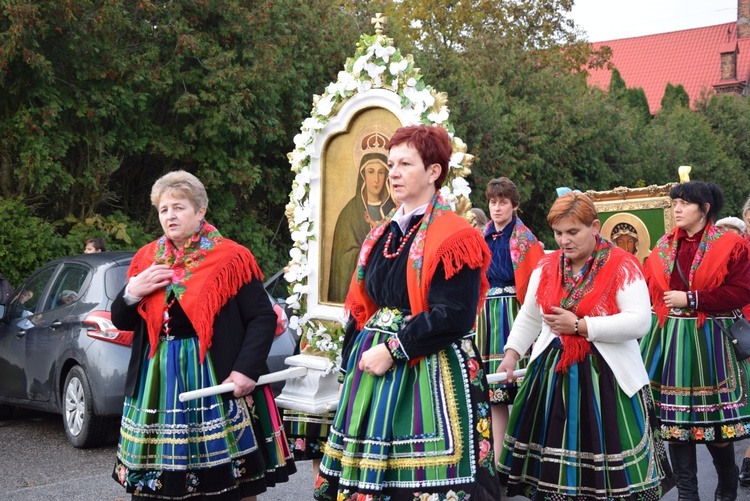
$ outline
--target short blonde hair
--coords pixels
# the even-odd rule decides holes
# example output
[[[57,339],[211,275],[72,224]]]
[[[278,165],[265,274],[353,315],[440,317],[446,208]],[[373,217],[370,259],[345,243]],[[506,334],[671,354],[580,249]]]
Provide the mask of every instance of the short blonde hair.
[[[151,201],[153,206],[157,208],[162,196],[167,193],[188,199],[193,205],[196,211],[202,207],[208,208],[208,197],[204,186],[200,180],[194,175],[183,170],[178,170],[167,173],[156,181],[153,186],[151,192]]]

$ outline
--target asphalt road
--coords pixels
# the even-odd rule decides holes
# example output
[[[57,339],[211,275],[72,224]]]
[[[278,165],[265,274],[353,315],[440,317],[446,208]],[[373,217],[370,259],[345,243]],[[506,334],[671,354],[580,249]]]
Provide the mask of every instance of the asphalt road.
[[[94,449],[76,449],[67,443],[60,415],[17,410],[12,419],[0,422],[0,501],[130,501],[130,496],[126,495],[124,489],[110,477],[115,457],[117,428],[113,428],[112,445]],[[258,501],[283,501],[312,499],[313,480],[311,462],[297,462],[297,471],[287,483],[281,484],[258,496]]]
[[[0,423],[0,501],[129,501],[122,488],[110,477],[115,455],[116,428],[113,428],[112,445],[100,448],[82,450],[73,448],[66,440],[60,416],[49,414],[18,410],[12,419]],[[313,478],[310,462],[297,462],[298,472],[287,482],[271,489],[258,497],[258,501],[300,501],[312,499]],[[704,447],[698,446],[699,469],[698,473],[701,499],[708,500],[713,499],[716,486],[716,477],[710,456]],[[745,449],[750,443],[750,439],[735,443],[736,463],[740,466]],[[738,501],[750,501],[750,488],[740,488]],[[667,501],[675,501],[679,498],[674,488],[663,499]],[[526,498],[514,497],[514,501]]]

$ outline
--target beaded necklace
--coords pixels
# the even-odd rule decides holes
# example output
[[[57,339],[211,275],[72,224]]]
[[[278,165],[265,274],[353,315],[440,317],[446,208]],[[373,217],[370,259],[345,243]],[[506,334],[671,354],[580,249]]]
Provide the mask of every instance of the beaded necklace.
[[[385,245],[383,249],[383,256],[387,259],[395,259],[401,252],[413,234],[420,225],[419,222],[412,226],[406,235],[400,238],[399,245],[395,253],[389,253],[388,251],[390,248],[394,233],[392,229],[388,235]]]

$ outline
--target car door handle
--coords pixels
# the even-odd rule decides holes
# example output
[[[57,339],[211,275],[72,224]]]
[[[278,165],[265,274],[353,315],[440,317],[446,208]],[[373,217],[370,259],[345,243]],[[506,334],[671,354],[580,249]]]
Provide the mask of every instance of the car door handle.
[[[21,338],[25,336],[27,332],[25,331],[27,330],[21,330],[16,333],[16,338],[20,339]]]
[[[50,326],[50,327],[55,328],[63,326],[61,321],[54,321]]]

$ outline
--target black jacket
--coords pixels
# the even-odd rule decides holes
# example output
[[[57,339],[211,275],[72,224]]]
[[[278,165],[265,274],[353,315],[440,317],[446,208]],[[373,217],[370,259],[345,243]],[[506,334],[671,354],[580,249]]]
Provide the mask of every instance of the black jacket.
[[[209,349],[218,383],[222,383],[233,369],[256,381],[263,374],[268,372],[266,360],[273,341],[277,318],[261,281],[254,279],[241,287],[237,294],[222,307],[214,321],[214,332],[211,345]],[[149,349],[148,335],[145,322],[140,316],[137,310],[137,304],[129,305],[123,300],[124,288],[118,295],[112,306],[112,321],[117,328],[134,331],[131,356],[126,380],[125,395],[132,397],[137,387],[143,353]]]

